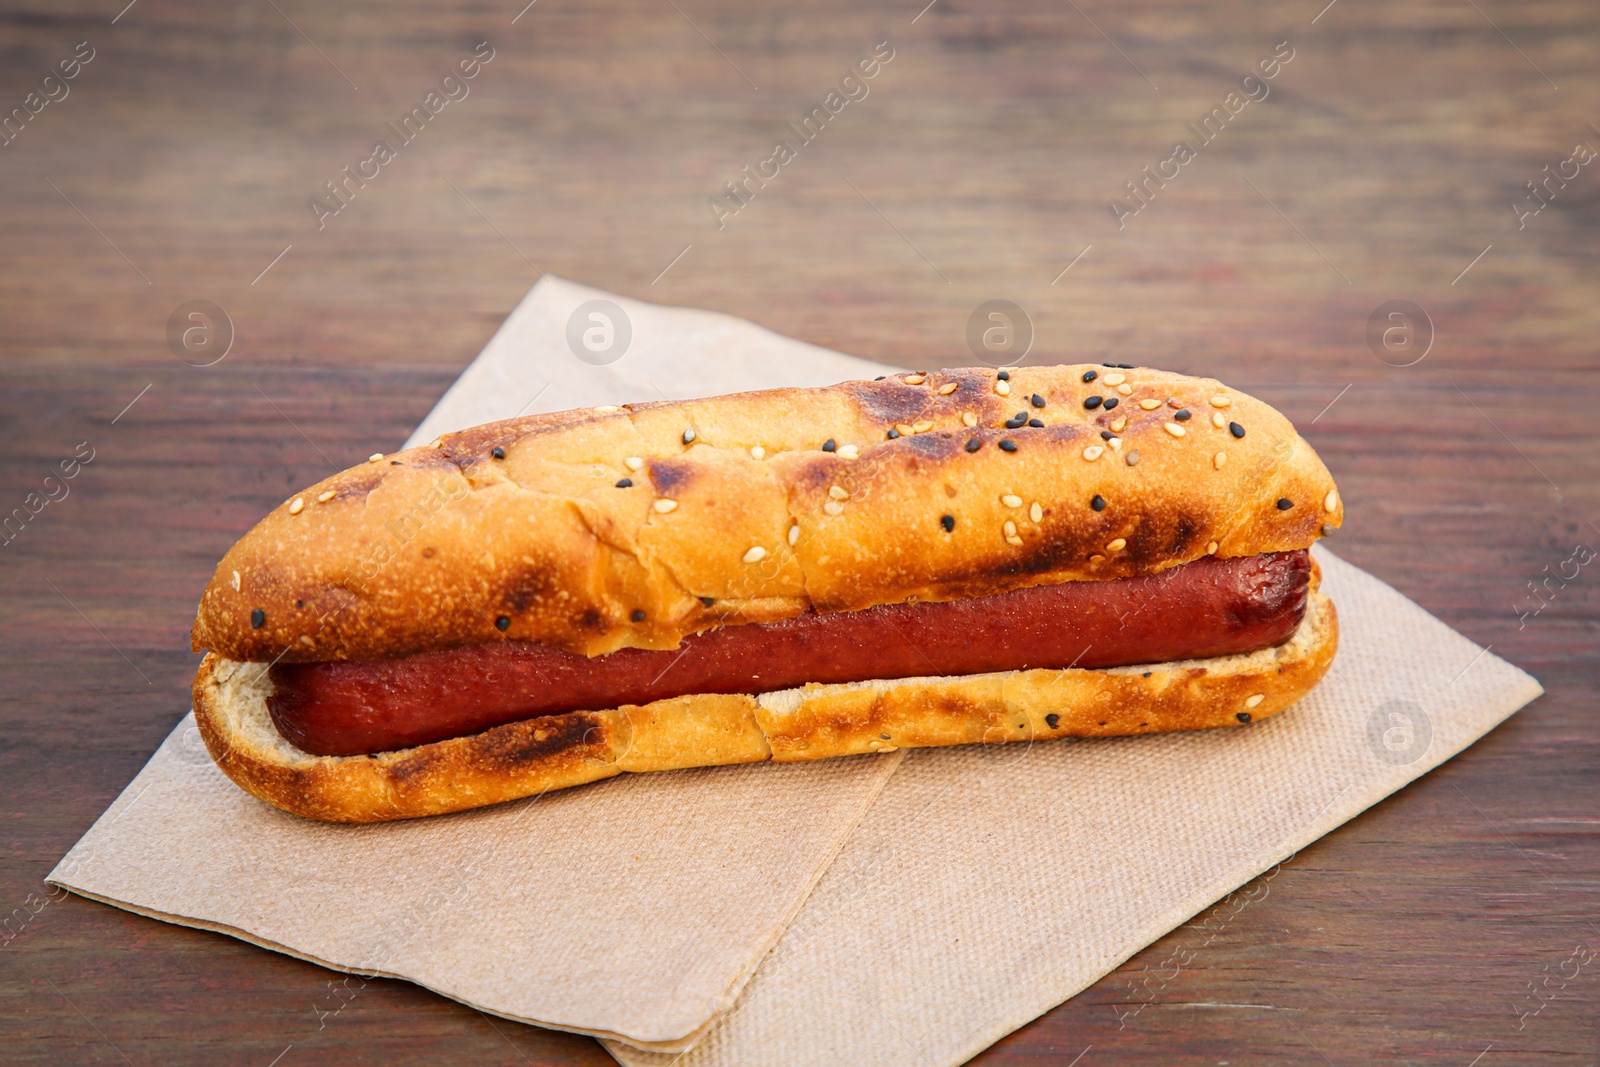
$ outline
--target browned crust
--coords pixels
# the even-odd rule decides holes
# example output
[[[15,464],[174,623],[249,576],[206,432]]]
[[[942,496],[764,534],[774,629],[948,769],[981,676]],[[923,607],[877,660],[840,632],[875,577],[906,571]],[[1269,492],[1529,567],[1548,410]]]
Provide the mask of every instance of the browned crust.
[[[445,813],[531,796],[619,774],[767,760],[798,761],[911,747],[1107,736],[1242,725],[1241,713],[1256,722],[1286,708],[1312,689],[1330,667],[1337,646],[1338,622],[1331,600],[1313,590],[1302,626],[1286,644],[1248,654],[1126,668],[1045,670],[814,686],[763,695],[697,695],[598,712],[578,712],[501,726],[476,735],[373,756],[327,757],[304,754],[277,734],[265,709],[267,676],[263,667],[206,655],[195,683],[195,721],[221,770],[249,793],[292,813],[330,822],[371,822]]]
[[[673,648],[686,634],[723,624],[769,621],[807,610],[846,610],[911,599],[948,600],[1074,580],[1105,580],[1163,570],[1213,551],[1226,557],[1305,548],[1343,516],[1332,479],[1309,445],[1268,405],[1213,381],[1152,370],[1077,365],[1013,369],[1003,397],[991,369],[954,370],[813,389],[789,389],[527,417],[478,427],[338,473],[276,508],[225,556],[202,597],[192,636],[194,645],[237,661],[373,659],[501,639],[529,640],[592,656],[624,647]],[[1020,411],[1044,420],[1044,428],[1005,429],[1003,421]],[[1090,394],[1119,397],[1115,412],[1082,407]],[[1116,448],[1100,436],[1125,416]],[[891,427],[928,428],[888,441]],[[858,455],[821,450],[829,438]],[[1169,398],[1193,414],[1179,424]],[[1105,379],[1125,374],[1126,396]],[[667,498],[678,506],[666,514],[651,505]],[[1235,439],[1225,423],[1242,424],[1247,436]],[[1097,493],[1109,503],[1102,512],[1089,508]]]

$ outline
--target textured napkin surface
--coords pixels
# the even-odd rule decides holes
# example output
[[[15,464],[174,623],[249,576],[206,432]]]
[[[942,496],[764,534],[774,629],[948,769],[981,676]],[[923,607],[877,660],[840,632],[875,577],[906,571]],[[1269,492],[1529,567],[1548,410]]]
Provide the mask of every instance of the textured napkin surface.
[[[608,1042],[608,1050],[627,1067],[820,1067],[859,1062],[884,1067],[952,1067],[1091,984],[1141,949],[1236,888],[1463,749],[1542,691],[1535,679],[1467,641],[1390,587],[1319,547],[1316,552],[1343,626],[1340,649],[1330,675],[1298,705],[1247,729],[1127,738],[911,751],[732,1011],[689,1054],[668,1058]]]
[[[505,1017],[671,1049],[693,1039],[727,1006],[795,913],[896,765],[901,754],[815,765],[766,765],[630,775],[520,803],[440,818],[366,827],[327,826],[287,815],[240,792],[212,766],[190,716],[182,721],[145,768],[49,877],[60,885],[145,914],[231,934],[340,969],[402,977]],[[411,440],[521,413],[791,385],[818,385],[882,373],[885,368],[776,335],[725,315],[649,305],[548,277],[535,286]],[[578,326],[602,328],[606,342],[627,336],[627,348],[577,354],[567,337],[576,310]],[[598,299],[602,321],[583,310]]]

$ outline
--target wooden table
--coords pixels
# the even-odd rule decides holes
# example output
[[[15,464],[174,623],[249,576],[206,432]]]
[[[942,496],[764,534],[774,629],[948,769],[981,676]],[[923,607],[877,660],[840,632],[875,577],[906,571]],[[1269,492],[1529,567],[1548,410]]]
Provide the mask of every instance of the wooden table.
[[[722,309],[816,343],[907,366],[968,364],[967,319],[985,300],[1013,300],[1032,320],[1031,360],[1113,359],[1216,375],[1265,397],[1293,417],[1339,478],[1350,517],[1334,548],[1543,681],[1548,694],[1458,758],[1296,856],[1242,909],[1199,918],[980,1058],[986,1064],[1594,1064],[1600,1061],[1600,965],[1566,962],[1600,948],[1599,565],[1530,591],[1600,539],[1596,372],[1600,164],[1569,164],[1577,144],[1600,150],[1599,10],[1583,0],[1368,3],[1006,3],[738,4],[713,0],[339,5],[101,0],[11,0],[0,19],[0,108],[18,106],[80,41],[92,58],[0,147],[0,509],[19,507],[83,441],[94,458],[0,549],[0,817],[6,825],[0,903],[12,911],[0,974],[7,1062],[173,1064],[610,1063],[593,1041],[498,1021],[407,984],[375,980],[344,1005],[327,971],[232,940],[45,893],[41,878],[127,783],[186,709],[192,608],[220,553],[285,493],[403,439],[543,270],[649,300]],[[309,206],[483,41],[494,57],[332,216]],[[167,342],[168,316],[192,299],[223,307],[235,336],[221,363]],[[882,41],[894,56],[809,144],[788,131]],[[735,213],[706,206],[783,136],[798,149]],[[1422,307],[1411,348],[1368,347],[1369,317],[1395,299]],[[1289,59],[1269,82],[1238,84],[1281,41]],[[1187,127],[1221,106],[1222,130],[1208,144]],[[1204,942],[1176,976],[1162,961]],[[1229,91],[1268,95],[1228,111]],[[1167,165],[1180,138],[1195,158]]]

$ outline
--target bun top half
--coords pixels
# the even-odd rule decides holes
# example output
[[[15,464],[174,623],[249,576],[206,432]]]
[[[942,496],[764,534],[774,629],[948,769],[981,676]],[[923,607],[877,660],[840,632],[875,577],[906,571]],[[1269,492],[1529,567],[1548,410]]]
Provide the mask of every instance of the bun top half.
[[[192,644],[237,661],[366,660],[500,640],[532,641],[592,657],[626,647],[665,649],[704,629],[894,602],[971,598],[1036,585],[1113,579],[1158,572],[1210,553],[1228,557],[1302,549],[1343,523],[1342,503],[1327,468],[1286,418],[1267,404],[1211,380],[1152,370],[1083,365],[899,373],[817,389],[777,389],[687,401],[583,409],[487,424],[363,463],[313,485],[273,510],[226,554],[201,598]]]

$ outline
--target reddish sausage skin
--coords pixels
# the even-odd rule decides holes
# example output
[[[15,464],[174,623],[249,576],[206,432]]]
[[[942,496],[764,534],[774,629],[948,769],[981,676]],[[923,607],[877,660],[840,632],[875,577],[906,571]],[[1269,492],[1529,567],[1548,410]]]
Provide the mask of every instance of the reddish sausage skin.
[[[773,623],[729,626],[690,636],[674,651],[623,649],[594,659],[528,642],[505,641],[385,660],[276,664],[268,707],[281,734],[305,751],[325,755],[375,753],[471,734],[503,723],[581,709],[602,709],[695,693],[761,693],[805,684],[1074,666],[1092,668],[1225,655],[1264,648],[1288,640],[1304,615],[1310,571],[1309,555],[1303,550],[1223,560],[1209,557],[1147,577],[1074,582],[958,601],[883,605],[855,612],[809,613]]]

